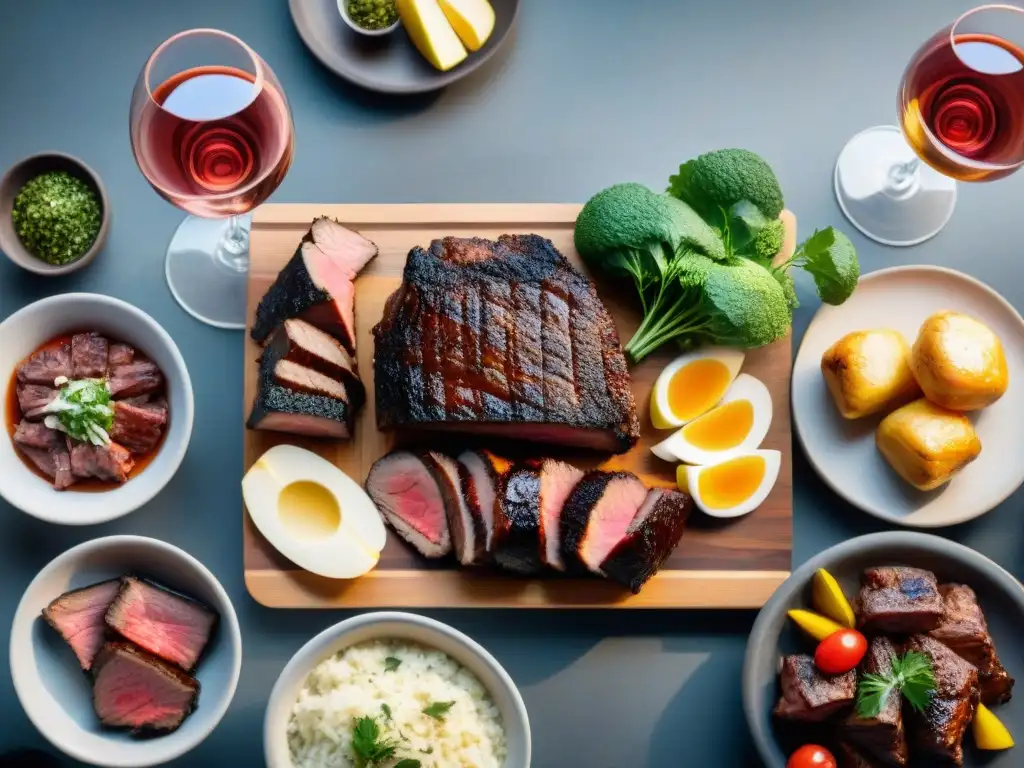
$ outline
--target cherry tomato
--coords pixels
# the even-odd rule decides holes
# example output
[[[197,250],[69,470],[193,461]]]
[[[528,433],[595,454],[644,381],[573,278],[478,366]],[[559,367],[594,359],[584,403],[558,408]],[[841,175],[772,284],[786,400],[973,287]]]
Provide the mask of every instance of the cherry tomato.
[[[787,763],[787,768],[837,768],[838,764],[831,752],[819,745],[808,744],[797,749],[790,757]]]
[[[868,646],[866,638],[859,632],[853,629],[843,629],[833,633],[820,642],[815,652],[814,659],[817,668],[827,674],[842,674],[854,669],[860,662],[866,653]]]

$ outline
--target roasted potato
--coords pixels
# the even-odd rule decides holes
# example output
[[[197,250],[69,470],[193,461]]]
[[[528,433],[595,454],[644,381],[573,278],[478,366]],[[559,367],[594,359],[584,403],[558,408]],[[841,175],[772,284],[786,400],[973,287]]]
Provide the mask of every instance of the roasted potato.
[[[910,348],[905,338],[897,330],[879,329],[852,332],[841,338],[824,353],[821,362],[822,373],[839,411],[845,419],[854,419],[895,408],[920,396],[921,392],[913,375],[910,364]]]

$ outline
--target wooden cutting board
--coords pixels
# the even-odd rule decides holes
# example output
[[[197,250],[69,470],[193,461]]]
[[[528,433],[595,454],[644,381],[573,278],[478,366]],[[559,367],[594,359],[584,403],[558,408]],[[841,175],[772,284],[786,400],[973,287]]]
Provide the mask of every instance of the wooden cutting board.
[[[556,575],[527,580],[490,569],[463,569],[452,561],[428,562],[391,532],[377,569],[355,581],[333,581],[302,571],[276,552],[244,514],[244,577],[251,596],[265,606],[285,608],[394,607],[521,607],[759,608],[790,573],[792,532],[791,429],[789,405],[791,342],[789,338],[747,354],[743,370],[763,380],[772,394],[775,414],[764,447],[782,452],[782,466],[776,486],[761,507],[745,517],[723,522],[695,512],[676,551],[638,596],[600,578],[567,578]],[[494,238],[504,233],[536,233],[548,238],[578,267],[583,268],[573,246],[573,227],[579,204],[517,204],[345,205],[289,204],[261,206],[254,214],[251,236],[251,262],[248,295],[249,328],[257,305],[317,215],[333,217],[377,243],[381,251],[357,280],[356,312],[358,365],[369,395],[358,417],[352,442],[326,442],[280,433],[246,430],[244,440],[245,471],[268,449],[280,443],[290,443],[318,452],[362,484],[373,462],[392,448],[392,436],[378,431],[375,426],[372,327],[380,320],[386,298],[399,286],[408,250],[446,235]],[[674,486],[674,466],[656,459],[648,449],[670,433],[655,431],[649,424],[649,396],[654,380],[676,351],[666,347],[630,370],[642,428],[641,440],[631,452],[605,460],[562,452],[560,456],[582,467],[598,466],[633,471],[648,485]],[[639,322],[631,284],[626,289],[598,281],[598,289],[626,342]],[[258,348],[246,330],[245,341],[245,413],[247,419],[256,392]],[[787,238],[784,254],[795,247],[796,221],[786,212]],[[440,447],[436,437],[430,446],[458,450],[458,438]],[[490,445],[500,455],[503,447],[497,443]]]

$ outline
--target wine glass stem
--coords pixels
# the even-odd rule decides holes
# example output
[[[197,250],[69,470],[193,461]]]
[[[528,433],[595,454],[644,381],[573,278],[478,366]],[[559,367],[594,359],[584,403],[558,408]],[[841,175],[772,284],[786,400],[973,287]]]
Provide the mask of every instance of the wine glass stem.
[[[243,225],[241,217],[233,214],[229,220],[227,228],[217,247],[217,259],[232,270],[245,273],[248,269],[249,259],[249,229]]]
[[[889,172],[889,180],[890,188],[896,192],[905,192],[909,190],[917,183],[921,160],[917,157],[914,158],[904,163],[898,163],[892,166]]]

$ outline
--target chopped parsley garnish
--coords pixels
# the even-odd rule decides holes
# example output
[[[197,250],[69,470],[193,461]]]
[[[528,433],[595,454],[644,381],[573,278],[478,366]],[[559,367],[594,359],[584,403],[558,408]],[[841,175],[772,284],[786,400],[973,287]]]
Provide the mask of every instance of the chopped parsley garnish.
[[[44,407],[46,415],[44,422],[47,427],[64,432],[77,440],[99,446],[110,443],[109,432],[113,423],[113,410],[110,393],[104,380],[98,379],[80,379],[71,381],[60,387],[58,396]]]
[[[384,659],[385,671],[388,672],[392,672],[397,670],[401,664],[402,660],[393,656],[389,656]]]
[[[387,703],[381,703],[380,707],[382,712],[386,718],[389,722],[392,718],[392,711]]]
[[[395,764],[394,768],[421,768],[421,763],[419,760],[408,758],[404,758]]]
[[[376,719],[368,717],[363,717],[356,720],[353,728],[352,741],[352,748],[356,758],[357,765],[363,768],[383,762],[394,758],[398,743],[391,739],[384,738]]]
[[[15,230],[22,244],[36,257],[50,264],[59,265],[67,264],[81,257],[93,244],[100,231],[102,222],[102,209],[98,197],[89,184],[65,171],[53,171],[43,173],[26,182],[14,200],[11,216]]]
[[[453,700],[449,702],[433,702],[428,706],[422,709],[423,714],[438,720],[442,720],[455,703]]]
[[[861,718],[868,719],[877,717],[884,708],[890,694],[894,692],[903,696],[914,710],[921,712],[928,706],[936,687],[931,658],[924,654],[916,651],[909,651],[903,655],[893,657],[890,672],[882,674],[865,674],[859,682],[857,696],[857,713]]]

